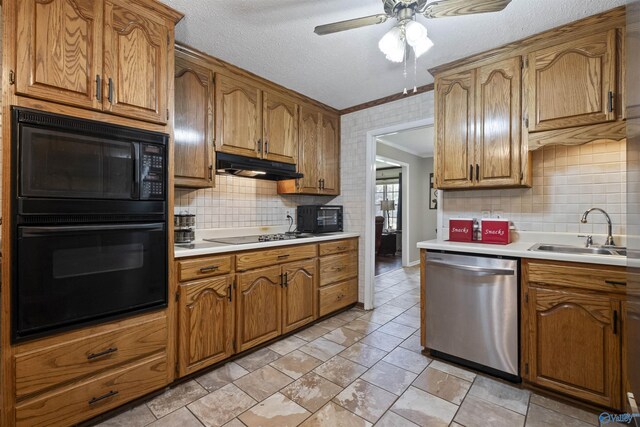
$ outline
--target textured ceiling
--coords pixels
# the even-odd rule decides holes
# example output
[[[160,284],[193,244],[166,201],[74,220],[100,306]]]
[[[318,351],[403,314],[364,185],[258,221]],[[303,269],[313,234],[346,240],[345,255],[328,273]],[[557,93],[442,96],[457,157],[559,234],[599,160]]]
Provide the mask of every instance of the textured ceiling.
[[[394,25],[395,19],[382,24],[319,37],[312,32],[315,26],[341,20],[382,13],[382,0],[162,0],[167,4],[184,13],[186,17],[177,25],[176,36],[177,40],[336,108],[341,109],[400,92],[405,86],[413,87],[413,66],[410,67],[409,78],[405,85],[402,75],[402,65],[388,62],[377,48],[378,41],[386,31]],[[417,86],[433,82],[432,77],[426,69],[464,57],[585,17],[628,3],[628,0],[513,0],[503,12],[480,15],[427,20],[423,17],[418,18],[427,28],[435,46],[418,60]]]
[[[433,126],[425,127],[407,130],[378,137],[378,141],[382,143],[406,152],[421,157],[434,157],[434,130]]]

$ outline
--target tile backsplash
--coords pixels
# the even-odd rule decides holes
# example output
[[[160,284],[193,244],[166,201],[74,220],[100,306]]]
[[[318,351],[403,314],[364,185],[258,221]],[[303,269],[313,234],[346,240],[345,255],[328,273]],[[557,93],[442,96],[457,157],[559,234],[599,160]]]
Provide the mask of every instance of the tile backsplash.
[[[195,190],[183,189],[175,189],[175,213],[185,211],[196,215],[196,228],[201,229],[284,225],[288,225],[287,212],[296,220],[296,206],[307,204],[325,204],[331,201],[332,197],[322,196],[281,196],[277,194],[277,183],[273,181],[258,180],[249,178],[221,175],[216,175],[216,188]]]
[[[502,217],[510,219],[518,231],[532,231],[584,233],[602,234],[606,232],[604,216],[598,212],[590,213],[587,224],[580,224],[581,214],[590,207],[600,207],[609,213],[614,226],[614,234],[626,234],[626,140],[620,141],[601,140],[578,146],[551,146],[534,151],[532,162],[533,188],[498,190],[443,191],[443,202],[444,236],[448,235],[448,219],[454,217],[481,217],[481,211],[502,211]]]

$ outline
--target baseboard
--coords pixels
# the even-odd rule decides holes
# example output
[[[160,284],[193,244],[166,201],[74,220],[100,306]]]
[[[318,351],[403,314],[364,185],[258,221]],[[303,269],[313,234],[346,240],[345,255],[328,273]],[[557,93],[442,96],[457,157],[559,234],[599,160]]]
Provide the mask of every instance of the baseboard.
[[[411,267],[416,266],[420,264],[420,260],[418,260],[408,263],[407,267]]]

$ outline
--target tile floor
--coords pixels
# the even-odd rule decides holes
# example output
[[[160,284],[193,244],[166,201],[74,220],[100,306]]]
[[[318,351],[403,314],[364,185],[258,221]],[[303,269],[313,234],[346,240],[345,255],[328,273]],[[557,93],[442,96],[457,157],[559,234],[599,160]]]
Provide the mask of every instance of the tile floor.
[[[560,426],[585,427],[598,425],[598,415],[532,393],[490,378],[422,355],[419,340],[419,269],[415,267],[393,271],[376,278],[376,309],[370,312],[354,309],[342,313],[280,341],[169,390],[156,398],[102,423],[101,427],[124,426],[130,427],[273,426],[379,426],[384,427],[437,426],[496,426],[515,427]]]

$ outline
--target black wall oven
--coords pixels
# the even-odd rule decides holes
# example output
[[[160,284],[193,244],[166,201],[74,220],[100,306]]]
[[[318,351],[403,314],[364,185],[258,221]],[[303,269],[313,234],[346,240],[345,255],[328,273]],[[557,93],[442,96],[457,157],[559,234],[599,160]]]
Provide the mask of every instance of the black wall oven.
[[[12,231],[12,337],[14,342],[44,336],[77,327],[164,307],[167,302],[167,244],[166,163],[168,135],[13,107],[12,116],[14,181],[12,185],[15,219]]]

